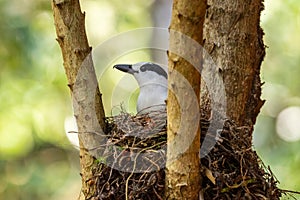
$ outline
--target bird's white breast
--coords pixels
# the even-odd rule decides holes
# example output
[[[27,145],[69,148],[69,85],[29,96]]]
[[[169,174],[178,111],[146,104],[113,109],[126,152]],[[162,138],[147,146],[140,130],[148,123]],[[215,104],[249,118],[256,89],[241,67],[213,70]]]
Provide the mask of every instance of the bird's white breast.
[[[148,112],[156,110],[161,110],[165,109],[166,105],[165,101],[167,98],[167,87],[164,85],[163,85],[152,83],[153,84],[149,84],[142,86],[140,89],[140,93],[137,102],[137,111],[140,112]]]

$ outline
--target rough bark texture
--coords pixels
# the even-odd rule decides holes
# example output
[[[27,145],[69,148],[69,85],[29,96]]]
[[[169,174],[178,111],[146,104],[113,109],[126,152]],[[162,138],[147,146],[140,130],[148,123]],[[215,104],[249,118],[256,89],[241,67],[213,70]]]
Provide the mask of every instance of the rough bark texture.
[[[215,62],[215,66],[204,66],[205,73],[209,73],[208,77],[215,78],[215,76],[220,76],[224,83],[226,91],[227,111],[226,113],[228,118],[233,120],[239,125],[246,125],[253,126],[260,109],[264,102],[260,99],[261,93],[260,70],[260,66],[265,55],[265,48],[263,42],[263,32],[260,26],[260,14],[263,9],[263,5],[262,0],[242,0],[238,1],[234,0],[208,0],[208,7],[205,21],[204,38],[204,47]],[[217,93],[220,91],[214,91]]]
[[[260,14],[263,9],[263,0],[207,0],[208,6],[204,26],[204,47],[207,53],[204,61],[208,60],[209,55],[214,60],[215,65],[208,62],[204,62],[202,75],[208,78],[210,83],[218,86],[223,80],[226,96],[226,106],[220,106],[214,109],[223,113],[227,113],[225,126],[219,136],[213,150],[211,150],[207,157],[202,159],[202,165],[208,168],[214,166],[209,169],[212,179],[209,181],[203,181],[203,184],[206,189],[205,199],[212,199],[212,195],[218,199],[279,199],[281,194],[276,186],[277,182],[273,176],[269,169],[264,168],[256,153],[252,148],[252,139],[253,127],[264,101],[260,100],[261,92],[260,67],[265,55],[265,47],[263,43],[263,32],[260,26]],[[217,87],[215,91],[209,91],[215,98],[222,93],[221,87]],[[225,100],[220,98],[215,105],[220,105],[221,100]],[[217,83],[217,79],[222,81]],[[239,186],[234,188],[232,185]],[[210,182],[217,182],[212,184]]]
[[[78,0],[52,0],[52,6],[57,36],[57,40],[61,48],[64,64],[64,66],[73,101],[74,114],[76,118],[79,133],[80,149],[80,158],[82,181],[82,193],[80,199],[90,199],[96,192],[96,183],[92,182],[94,175],[96,169],[97,171],[97,164],[93,156],[97,155],[99,149],[95,149],[98,145],[102,138],[101,137],[91,133],[99,132],[105,128],[104,116],[105,116],[101,98],[101,94],[99,90],[96,76],[93,65],[92,59],[90,54],[91,48],[88,43],[85,30],[85,14],[81,12],[80,5]]]
[[[168,85],[169,89],[167,106],[168,116],[168,145],[166,171],[166,199],[188,199],[190,200],[199,199],[200,183],[201,178],[199,173],[200,167],[199,154],[200,146],[199,111],[199,98],[201,77],[199,71],[201,64],[201,50],[187,45],[183,36],[188,36],[200,44],[202,44],[202,36],[203,24],[206,6],[206,2],[201,0],[192,1],[188,0],[174,0],[173,5],[170,40],[169,67]],[[185,59],[177,53],[172,53],[172,49],[183,54],[192,59],[192,62]],[[196,130],[193,129],[196,125]]]

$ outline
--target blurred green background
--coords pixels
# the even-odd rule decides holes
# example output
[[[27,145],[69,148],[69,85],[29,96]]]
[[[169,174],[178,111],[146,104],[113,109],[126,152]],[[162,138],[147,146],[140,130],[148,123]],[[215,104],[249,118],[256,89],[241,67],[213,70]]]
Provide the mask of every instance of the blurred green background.
[[[59,200],[72,200],[77,198],[80,190],[79,161],[78,154],[65,136],[64,124],[66,119],[72,115],[71,101],[62,63],[62,59],[59,47],[55,40],[56,36],[54,27],[50,1],[44,0],[0,0],[0,9],[1,13],[0,26],[0,131],[0,200],[5,199],[19,200],[24,199]],[[267,54],[262,70],[262,78],[265,82],[263,89],[263,98],[267,100],[258,119],[254,136],[254,146],[266,165],[270,165],[273,172],[279,180],[281,188],[300,191],[300,0],[266,0],[265,5],[266,9],[262,15],[262,25],[265,31],[265,42],[268,47]],[[166,27],[167,20],[160,24],[153,22],[155,11],[159,8],[169,9],[162,4],[171,1],[165,0],[145,0],[135,1],[125,0],[121,1],[115,0],[84,0],[81,8],[86,11],[87,29],[90,45],[95,47],[104,41],[121,32],[155,25]],[[111,100],[111,89],[123,78],[121,73],[113,75],[110,72],[100,81],[107,113],[110,114],[112,109]],[[131,61],[145,60],[150,59],[150,54],[146,52],[136,52],[129,56]],[[136,91],[129,99],[136,99]],[[119,58],[111,62],[119,62],[123,58]],[[131,104],[129,110],[133,110]]]

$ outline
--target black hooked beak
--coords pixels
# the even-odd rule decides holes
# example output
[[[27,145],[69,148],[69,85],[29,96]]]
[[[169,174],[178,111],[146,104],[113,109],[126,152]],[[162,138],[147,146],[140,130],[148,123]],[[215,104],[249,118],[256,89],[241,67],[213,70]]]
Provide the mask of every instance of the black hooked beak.
[[[114,65],[113,68],[115,68],[121,71],[131,74],[137,73],[138,71],[132,69],[132,65],[128,64],[117,64],[119,65]]]

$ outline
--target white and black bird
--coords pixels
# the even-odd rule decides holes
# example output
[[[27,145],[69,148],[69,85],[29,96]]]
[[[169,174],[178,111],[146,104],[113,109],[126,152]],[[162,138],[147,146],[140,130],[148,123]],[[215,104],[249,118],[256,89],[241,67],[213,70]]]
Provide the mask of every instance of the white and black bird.
[[[167,72],[160,66],[156,64],[149,62],[140,62],[135,64],[119,64],[114,66],[114,68],[127,73],[133,75],[137,82],[139,86],[140,91],[137,102],[137,109],[138,113],[144,114],[154,111],[165,111],[166,107],[166,103],[168,88],[167,83]],[[67,136],[70,141],[75,147],[79,148],[79,142],[77,134],[72,134],[72,132],[77,132],[78,130],[75,117],[70,117],[65,120],[65,129]],[[163,124],[160,126],[162,127],[165,125]],[[132,124],[137,125],[135,122]]]
[[[167,83],[168,85],[167,78],[167,73],[161,66],[154,63],[148,62],[141,62],[134,64],[120,64],[114,65],[114,68],[127,73],[133,75],[137,82],[139,86],[140,91],[137,102],[137,113],[144,113],[152,111],[161,110],[166,109],[166,103],[168,88]]]

